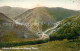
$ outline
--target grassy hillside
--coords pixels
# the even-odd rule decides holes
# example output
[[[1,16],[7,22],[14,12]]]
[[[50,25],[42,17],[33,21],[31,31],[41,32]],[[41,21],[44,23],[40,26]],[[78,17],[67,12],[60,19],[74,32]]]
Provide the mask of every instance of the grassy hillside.
[[[76,15],[78,16],[73,16],[66,19],[62,20],[60,25],[57,27],[57,31],[52,34],[51,36],[51,40],[56,40],[54,41],[50,41],[47,43],[40,44],[30,45],[17,46],[13,48],[30,48],[29,50],[25,49],[7,49],[9,50],[2,49],[0,50],[7,51],[79,51],[80,49],[80,35],[79,37],[80,33],[80,24],[79,19],[80,21],[80,15]],[[31,49],[32,48],[39,48],[37,49]],[[74,42],[73,40],[74,38]],[[8,48],[10,48],[9,46]],[[77,39],[76,40],[76,38],[77,38]],[[62,39],[63,39],[63,40],[62,41]],[[68,39],[68,40],[67,41],[67,39]]]
[[[26,26],[16,24],[15,22],[6,16],[4,14],[0,13],[0,42],[9,42],[22,41],[27,41],[27,38],[32,38],[30,39],[34,38],[38,37],[30,31],[30,30],[25,27]]]
[[[10,18],[13,18],[25,12],[26,11],[28,10],[24,8],[14,7],[7,6],[3,6],[1,7],[0,8],[0,12],[3,13]]]
[[[71,40],[69,39],[75,39],[79,37],[80,35],[80,20],[79,22],[80,18],[80,15],[76,15],[78,16],[73,16],[66,19],[62,20],[60,25],[57,27],[57,31],[55,32],[52,33],[54,34],[51,34],[50,38],[51,36],[51,40],[56,40],[67,39]]]
[[[68,17],[80,14],[80,12],[79,11],[71,10],[63,8],[58,7],[56,8],[47,8],[47,9],[49,12],[53,17],[53,19],[54,17],[56,21],[60,21]]]
[[[60,41],[53,41],[46,43],[41,44],[31,45],[19,46],[13,47],[16,48],[30,48],[34,47],[35,48],[39,48],[37,49],[28,49],[30,50],[26,49],[9,49],[7,50],[3,49],[3,51],[79,51],[80,49],[80,39],[76,40],[78,41],[72,42],[74,41],[69,41],[65,39],[66,40]]]
[[[80,12],[78,11],[71,10],[63,8],[58,8],[60,7],[55,8],[41,7],[35,7],[37,8],[30,9],[22,14],[14,18],[15,20],[19,22],[24,24],[28,24],[30,29],[34,32],[38,32],[43,31],[51,27],[52,27],[55,22],[60,21],[66,18],[71,16],[80,14]],[[41,23],[43,24],[40,24]]]

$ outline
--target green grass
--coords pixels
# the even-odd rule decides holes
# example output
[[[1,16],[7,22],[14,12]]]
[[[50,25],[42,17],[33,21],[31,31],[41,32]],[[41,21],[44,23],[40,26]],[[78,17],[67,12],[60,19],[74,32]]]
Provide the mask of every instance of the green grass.
[[[80,49],[80,41],[78,40],[74,41],[76,42],[70,41],[69,41],[65,39],[66,40],[58,41],[51,41],[47,43],[39,44],[34,45],[30,45],[18,46],[14,47],[16,48],[20,47],[18,48],[24,48],[24,47],[28,48],[31,47],[29,48],[34,47],[39,49],[33,50],[35,49],[27,50],[24,49],[20,50],[22,49],[16,50],[18,49],[13,49],[9,50],[11,49],[7,50],[1,50],[4,51],[79,51]]]

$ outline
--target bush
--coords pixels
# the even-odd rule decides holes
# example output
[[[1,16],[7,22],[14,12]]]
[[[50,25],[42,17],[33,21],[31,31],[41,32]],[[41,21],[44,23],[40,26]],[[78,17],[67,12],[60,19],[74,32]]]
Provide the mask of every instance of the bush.
[[[80,33],[80,27],[68,26],[66,26],[60,29],[56,32],[54,32],[54,33],[50,35],[50,40],[58,40],[69,39],[67,40],[73,39],[71,40],[77,39],[80,35],[79,31]]]
[[[16,46],[27,45],[31,45],[38,44],[45,43],[49,41],[47,38],[46,40],[42,40],[30,41],[18,42],[2,42],[0,43],[0,47],[11,47]]]

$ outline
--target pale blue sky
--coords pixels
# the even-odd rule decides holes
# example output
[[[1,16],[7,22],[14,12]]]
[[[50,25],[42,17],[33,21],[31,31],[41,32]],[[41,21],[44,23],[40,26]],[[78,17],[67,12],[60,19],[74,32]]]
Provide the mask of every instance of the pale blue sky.
[[[29,8],[33,8],[39,6],[53,7],[61,7],[71,9],[75,9],[73,10],[77,9],[75,10],[80,10],[80,6],[79,2],[76,1],[78,0],[0,0],[0,6],[9,6],[16,7]]]

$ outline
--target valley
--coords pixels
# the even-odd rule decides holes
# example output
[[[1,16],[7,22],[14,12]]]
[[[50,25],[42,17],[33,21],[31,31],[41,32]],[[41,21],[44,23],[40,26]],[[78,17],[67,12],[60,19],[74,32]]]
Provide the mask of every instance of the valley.
[[[17,12],[15,15],[12,13],[12,15],[10,13],[7,13],[11,15],[9,15],[8,16],[2,8],[4,8],[2,7],[1,6],[1,10],[3,10],[3,11],[0,11],[1,12],[0,15],[0,50],[3,51],[26,51],[25,49],[10,49],[6,50],[1,48],[6,47],[10,47],[19,48],[17,47],[21,48],[28,47],[34,48],[34,47],[39,49],[35,50],[32,50],[34,49],[28,50],[27,51],[79,51],[80,49],[80,20],[79,22],[80,18],[80,11],[71,10],[63,8],[58,7],[56,8],[40,7],[38,7],[26,10],[27,9],[19,8],[14,8],[17,10],[17,9],[21,9],[20,13],[21,12],[22,13],[17,14]],[[9,8],[11,9],[11,7],[7,7],[5,8]],[[12,11],[10,9],[11,13]],[[19,10],[17,11],[18,13],[19,11]],[[14,10],[13,8],[12,10]],[[13,15],[15,16],[11,16]]]

